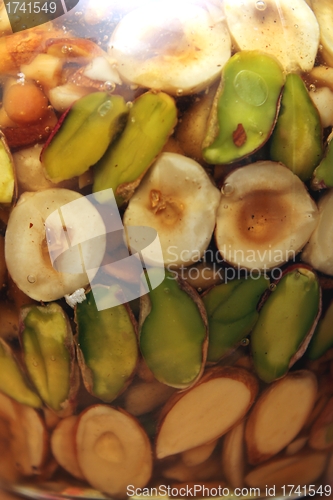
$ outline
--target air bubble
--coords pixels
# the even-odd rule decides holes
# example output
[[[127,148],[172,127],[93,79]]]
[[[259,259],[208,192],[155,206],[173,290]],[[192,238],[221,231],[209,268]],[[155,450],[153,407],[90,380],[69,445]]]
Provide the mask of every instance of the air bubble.
[[[317,91],[316,90],[316,86],[314,84],[310,84],[309,86],[309,90],[313,92]]]
[[[296,23],[294,26],[297,30],[298,26]]]
[[[183,94],[183,89],[177,89],[176,94],[178,96],[184,95]]]
[[[56,360],[55,356],[52,356],[50,357],[51,361],[55,361]]]
[[[129,101],[126,103],[127,108],[131,109],[133,106],[133,102]]]
[[[261,131],[259,131],[259,136],[263,136],[263,132]]]
[[[269,285],[269,290],[273,292],[274,291],[276,290],[277,285],[273,283]]]
[[[36,360],[33,360],[32,364],[35,368],[36,366],[37,368],[38,364]]]
[[[69,46],[65,45],[61,48],[61,52],[64,54],[67,54],[68,52],[68,47]]]
[[[103,86],[103,87],[106,92],[112,92],[114,91],[116,87],[115,83],[108,81],[106,81]]]
[[[170,292],[170,289],[168,288],[164,288],[164,292],[167,294],[171,293]]]
[[[134,123],[135,123],[136,120],[135,117],[131,117],[131,122]]]
[[[264,11],[266,8],[266,3],[264,1],[260,0],[258,0],[256,3],[256,8],[261,11]]]
[[[244,346],[248,346],[250,342],[249,338],[243,338],[240,342],[241,345]]]
[[[222,188],[222,193],[226,196],[231,195],[234,190],[233,186],[229,183],[225,183]]]
[[[44,132],[48,134],[49,132],[50,134],[51,128],[49,126],[46,126],[44,130],[46,131]]]
[[[27,277],[27,281],[32,284],[36,282],[36,280],[35,276],[31,275],[28,275]]]
[[[99,106],[98,111],[98,112],[101,117],[106,116],[107,112],[108,113],[112,107],[112,102],[109,100]]]

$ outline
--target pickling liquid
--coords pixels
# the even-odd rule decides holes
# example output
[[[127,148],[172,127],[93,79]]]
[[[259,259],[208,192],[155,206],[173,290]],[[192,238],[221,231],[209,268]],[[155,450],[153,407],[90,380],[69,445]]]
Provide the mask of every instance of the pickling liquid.
[[[1,300],[0,305],[0,476],[3,489],[40,498],[124,498],[128,496],[213,497],[331,496],[333,483],[333,286],[331,205],[333,182],[330,143],[333,121],[333,42],[329,35],[333,6],[324,0],[262,1],[209,0],[104,2],[83,1],[56,20],[56,3],[26,3],[1,5],[0,73],[1,82],[0,257]],[[12,26],[14,8],[22,19],[42,8],[45,24],[21,31]]]

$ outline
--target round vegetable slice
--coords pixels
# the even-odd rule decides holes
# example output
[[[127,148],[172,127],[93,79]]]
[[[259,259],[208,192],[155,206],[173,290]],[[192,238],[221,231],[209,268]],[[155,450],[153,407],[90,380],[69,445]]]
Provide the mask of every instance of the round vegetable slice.
[[[85,269],[97,269],[103,258],[105,247],[105,227],[102,219],[95,207],[84,197],[78,193],[67,189],[49,189],[33,193],[29,192],[22,194],[16,206],[12,211],[8,223],[5,241],[5,257],[8,270],[14,282],[28,296],[36,300],[49,301],[56,300],[88,284],[89,280]],[[46,235],[45,222],[51,214],[53,247],[51,249],[57,257],[56,264],[61,259],[59,267],[67,272],[59,272],[52,265],[46,241],[50,234]],[[82,263],[82,244],[89,238],[93,238],[84,245],[84,267]],[[99,237],[97,245],[94,235]]]
[[[282,164],[268,161],[261,161],[238,169],[228,175],[222,188],[222,199],[217,213],[216,236],[217,246],[224,259],[234,265],[243,266],[249,269],[269,269],[277,266],[291,259],[303,248],[317,224],[317,208],[301,180]]]
[[[220,198],[219,190],[214,186],[207,174],[200,164],[189,158],[175,153],[162,153],[158,159],[145,176],[129,203],[124,215],[124,227],[145,225],[155,229],[158,233],[163,253],[163,260],[165,265],[169,264],[175,266],[187,266],[199,260],[208,246],[215,226],[216,212]],[[149,254],[149,262],[153,264],[160,264],[160,254],[154,251]],[[132,250],[137,251],[139,245],[134,232],[134,236],[129,236],[129,243]]]
[[[230,36],[223,22],[214,20],[206,9],[188,2],[163,1],[142,6],[125,16],[118,25],[111,38],[109,45],[109,55],[119,63],[117,69],[123,78],[129,82],[138,84],[144,87],[162,90],[174,95],[183,95],[197,92],[203,89],[219,76],[222,67],[230,56],[231,50]]]
[[[148,437],[136,419],[125,412],[105,405],[95,405],[84,411],[79,417],[76,435],[76,447],[79,466],[85,478],[93,487],[113,496],[125,496],[129,483],[136,489],[145,486],[150,478],[152,470],[152,456],[150,443]]]

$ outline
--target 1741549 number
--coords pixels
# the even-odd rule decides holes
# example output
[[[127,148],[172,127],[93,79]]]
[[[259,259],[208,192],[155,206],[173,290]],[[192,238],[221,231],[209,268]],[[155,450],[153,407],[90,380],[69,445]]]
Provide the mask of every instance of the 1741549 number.
[[[46,14],[50,13],[53,14],[56,12],[57,7],[55,1],[47,2],[34,1],[32,2],[18,2],[12,1],[5,4],[6,8],[8,14],[14,14],[25,13],[29,14],[33,13],[37,14],[43,12]]]
[[[299,497],[308,496],[325,496],[329,497],[332,492],[332,487],[329,485],[304,485],[306,486],[294,485],[289,484],[287,485],[283,485],[281,488],[283,496],[301,496]]]

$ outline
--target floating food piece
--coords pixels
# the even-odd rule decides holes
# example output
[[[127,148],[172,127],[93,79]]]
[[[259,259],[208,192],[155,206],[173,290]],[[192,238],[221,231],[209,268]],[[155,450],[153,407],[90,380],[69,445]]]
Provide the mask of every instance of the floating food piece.
[[[105,405],[95,405],[84,411],[79,417],[76,435],[76,449],[78,462],[85,478],[94,488],[116,497],[125,497],[129,483],[135,488],[144,487],[150,479],[152,471],[152,452],[148,437],[136,419],[125,412]]]
[[[238,346],[240,341],[251,331],[258,318],[257,306],[260,298],[265,291],[269,286],[269,281],[263,274],[257,278],[241,279],[230,281],[212,288],[203,297],[203,301],[207,311],[209,330],[209,343],[207,360],[211,362],[216,362],[222,357],[230,353]]]
[[[308,180],[311,176],[315,167],[319,164],[323,154],[322,147],[322,127],[319,114],[310,97],[302,79],[299,75],[294,74],[287,75],[281,103],[281,108],[275,128],[272,135],[270,146],[270,155],[272,160],[279,161],[289,168],[304,181]]]
[[[333,143],[331,147],[333,135],[331,132],[327,140],[327,145],[324,158],[321,161],[315,170],[311,184],[312,189],[319,190],[317,189],[329,188],[333,187]]]
[[[49,100],[53,108],[59,112],[63,113],[69,109],[75,102],[86,95],[91,93],[93,91],[90,89],[85,87],[81,87],[71,82],[64,83],[66,84],[53,87],[47,92]]]
[[[246,475],[245,482],[248,486],[257,488],[276,487],[276,493],[281,493],[281,487],[284,487],[284,494],[289,491],[285,485],[302,485],[313,484],[324,472],[327,461],[327,453],[311,452],[310,453],[296,454],[291,457],[281,458],[276,458],[266,463],[255,468]]]
[[[4,134],[0,133],[0,161],[1,165],[0,180],[0,204],[9,204],[12,202],[15,192],[16,186],[16,182],[14,172],[13,159],[7,144]]]
[[[76,320],[78,328],[77,351],[79,364],[84,384],[88,392],[106,402],[111,402],[122,392],[126,389],[132,378],[137,364],[138,352],[138,346],[136,334],[136,323],[133,315],[127,304],[121,304],[117,306],[99,311],[96,306],[93,292],[89,292],[84,302],[77,304],[76,311]],[[98,293],[99,300],[102,300],[103,294],[107,295],[111,294],[117,297],[120,292],[118,285],[111,287],[98,286],[98,291],[94,286],[94,293]]]
[[[10,451],[10,456],[8,457],[12,462],[13,467],[21,474],[25,476],[32,476],[40,473],[48,452],[48,436],[42,419],[38,412],[34,409],[16,402],[7,396],[0,393],[0,409],[1,435],[1,442],[9,436],[8,447]]]
[[[215,84],[208,91],[196,98],[195,102],[182,114],[176,129],[176,137],[185,155],[190,157],[199,162],[203,161],[202,154],[202,144],[206,134],[207,126],[208,121],[217,88]]]
[[[217,214],[217,220],[215,233],[217,246],[224,259],[234,265],[244,267],[248,269],[269,269],[280,265],[295,257],[308,241],[317,224],[318,216],[317,208],[300,179],[287,168],[280,164],[268,161],[261,161],[235,170],[226,177],[222,189],[222,198]]]
[[[220,474],[220,467],[218,462],[214,456],[204,462],[197,465],[188,466],[181,460],[163,470],[163,476],[166,478],[178,481],[194,481],[199,480],[199,481],[212,479],[218,477]]]
[[[268,297],[259,313],[259,318],[251,334],[251,343],[254,366],[259,378],[268,383],[284,376],[288,370],[304,353],[312,336],[321,311],[321,294],[317,276],[309,268],[295,265],[286,270],[284,274]]]
[[[117,61],[117,68],[122,78],[128,82],[140,85],[144,87],[165,91],[173,95],[185,95],[201,91],[219,76],[221,69],[230,56],[231,52],[231,44],[229,34],[225,24],[221,21],[214,20],[206,8],[187,2],[183,4],[175,1],[159,1],[158,4],[152,3],[142,5],[125,16],[119,23],[110,39],[108,51],[110,56]]]
[[[33,193],[27,192],[22,195],[10,215],[7,228],[5,242],[5,256],[8,270],[13,280],[22,291],[34,300],[50,301],[59,299],[87,285],[89,280],[85,269],[97,269],[103,258],[105,247],[105,226],[99,213],[90,201],[79,193],[65,189],[49,189]],[[54,225],[51,230],[54,241],[54,256],[61,256],[60,269],[62,264],[64,272],[57,271],[52,265],[47,247],[45,221],[51,214]],[[87,234],[93,239],[86,242],[84,247],[85,268],[82,264],[78,243],[87,241]],[[98,237],[98,245],[95,240],[94,236]],[[84,245],[80,245],[82,253]],[[59,213],[63,216],[62,222]]]
[[[22,125],[31,124],[41,120],[46,114],[48,107],[48,99],[40,88],[35,82],[25,80],[21,82],[14,82],[10,81],[4,86],[3,101],[3,106],[10,120]]]
[[[21,124],[11,121],[8,124],[7,120],[1,127],[3,133],[6,138],[7,143],[10,148],[13,149],[28,147],[36,144],[40,142],[45,142],[49,137],[51,132],[56,126],[58,119],[53,109],[47,107],[47,110],[42,118],[32,123],[21,123]],[[4,108],[1,108],[0,112],[5,113]]]
[[[328,86],[316,88],[313,89],[310,83],[309,95],[313,103],[317,109],[319,114],[322,126],[324,129],[328,127],[333,125],[333,92]]]
[[[128,112],[124,99],[120,96],[115,96],[100,92],[94,92],[76,101],[67,113],[61,119],[58,126],[50,137],[41,154],[41,160],[48,176],[53,182],[57,182],[74,177],[81,174],[87,170],[99,160],[115,137],[124,128]]]
[[[13,153],[13,159],[18,186],[20,192],[29,191],[38,191],[56,187],[60,187],[70,189],[75,189],[78,182],[76,178],[71,179],[63,182],[57,186],[48,179],[46,178],[44,169],[40,159],[40,155],[44,145],[36,144],[35,145],[27,148],[21,149]]]
[[[140,381],[130,386],[126,391],[124,395],[124,409],[134,416],[139,416],[151,412],[166,402],[175,391],[175,389],[171,387],[161,383],[154,378],[149,382],[142,382]]]
[[[318,223],[302,253],[302,260],[306,263],[311,265],[317,270],[329,275],[333,275],[333,251],[332,242],[333,220],[331,215],[333,208],[333,189],[329,189],[318,202],[319,216]]]
[[[156,229],[162,248],[164,265],[187,266],[199,260],[203,255],[209,244],[215,226],[216,212],[220,199],[220,192],[213,184],[202,166],[190,158],[174,153],[163,153],[145,176],[140,186],[130,201],[124,215],[124,227],[144,225]],[[159,254],[152,253],[149,257],[151,264],[161,264]],[[134,238],[129,237],[130,247],[135,250],[138,245]]]
[[[122,204],[130,198],[147,170],[160,152],[170,136],[177,121],[177,110],[174,100],[164,92],[154,93],[147,92],[136,99],[130,109],[128,122],[123,132],[119,138],[108,150],[101,160],[96,166],[95,171],[93,190],[95,192],[110,188],[114,191],[118,205]],[[103,196],[101,192],[101,201]]]
[[[318,418],[313,425],[310,432],[309,443],[310,447],[317,450],[324,450],[330,448],[332,448],[333,444],[333,398],[331,397],[322,411]]]
[[[0,338],[0,362],[1,366],[0,377],[0,389],[1,391],[20,403],[36,408],[41,408],[42,402],[38,396],[30,387],[27,380],[20,367],[10,347]]]
[[[141,352],[148,366],[159,381],[176,388],[185,388],[191,386],[200,378],[205,364],[207,349],[207,320],[204,307],[195,291],[181,279],[176,279],[167,271],[162,283],[148,294],[141,297],[141,310],[139,334]]]
[[[311,6],[315,15],[320,28],[320,34],[321,52],[323,59],[328,66],[333,66],[333,38],[331,28],[331,21],[333,13],[333,6],[330,0],[311,0]]]
[[[216,447],[218,440],[213,440],[213,441],[201,445],[191,449],[185,451],[181,453],[181,458],[183,462],[186,466],[191,467],[202,464],[211,456]]]
[[[185,392],[172,396],[162,411],[158,434],[156,440],[156,454],[159,459],[182,452],[216,439],[228,431],[243,418],[251,406],[257,394],[258,386],[256,378],[248,371],[240,368],[230,367],[217,367],[209,370],[194,387]]]
[[[27,78],[32,79],[39,82],[39,84],[46,88],[50,88],[54,87],[60,83],[61,79],[61,74],[63,63],[63,59],[49,54],[37,54],[35,58],[28,64],[23,64],[20,69],[20,72]]]
[[[227,22],[232,37],[240,50],[263,50],[269,54],[276,57],[288,72],[297,71],[310,71],[314,65],[319,43],[319,27],[314,13],[304,0],[279,0],[278,4],[275,0],[254,1],[250,0],[224,0],[224,5]]]
[[[84,38],[54,38],[50,37],[46,42],[46,53],[63,59],[68,59],[72,62],[82,62],[87,60],[89,61],[94,58],[104,54],[103,50],[99,46],[91,40]]]
[[[314,405],[317,395],[317,381],[312,372],[304,370],[294,372],[290,372],[287,376],[271,385],[263,392],[254,406],[247,421],[245,435],[249,461],[252,464],[257,464],[266,460],[275,455],[289,444],[298,434],[303,427]]]
[[[222,450],[222,470],[225,477],[232,487],[241,487],[244,482],[244,468],[245,464],[244,455],[244,432],[245,422],[242,421],[228,432],[223,439]]]
[[[206,162],[212,164],[226,164],[234,162],[256,151],[267,141],[271,134],[275,124],[280,104],[280,95],[285,79],[282,68],[275,59],[259,51],[244,51],[236,54],[227,62],[223,69],[221,84],[217,92],[209,120],[206,136],[203,142],[203,157]]]
[[[285,450],[285,454],[288,456],[291,456],[299,452],[304,448],[307,443],[308,439],[308,436],[302,436],[298,437],[287,446]]]
[[[78,479],[85,479],[78,464],[76,453],[76,446],[75,437],[77,421],[79,417],[76,414],[68,417],[61,419],[52,433],[51,438],[51,445],[52,453],[60,465],[68,472]]]
[[[24,355],[24,361],[28,374],[44,403],[61,416],[66,416],[72,413],[79,384],[78,372],[75,363],[75,350],[73,337],[68,318],[58,304],[53,303],[45,306],[29,306],[22,309],[21,318],[21,342]]]
[[[312,360],[315,360],[319,358],[329,349],[333,346],[333,331],[332,327],[333,321],[333,302],[331,302],[329,306],[324,315],[320,318],[319,322],[311,340],[309,346],[307,350],[307,357]]]

